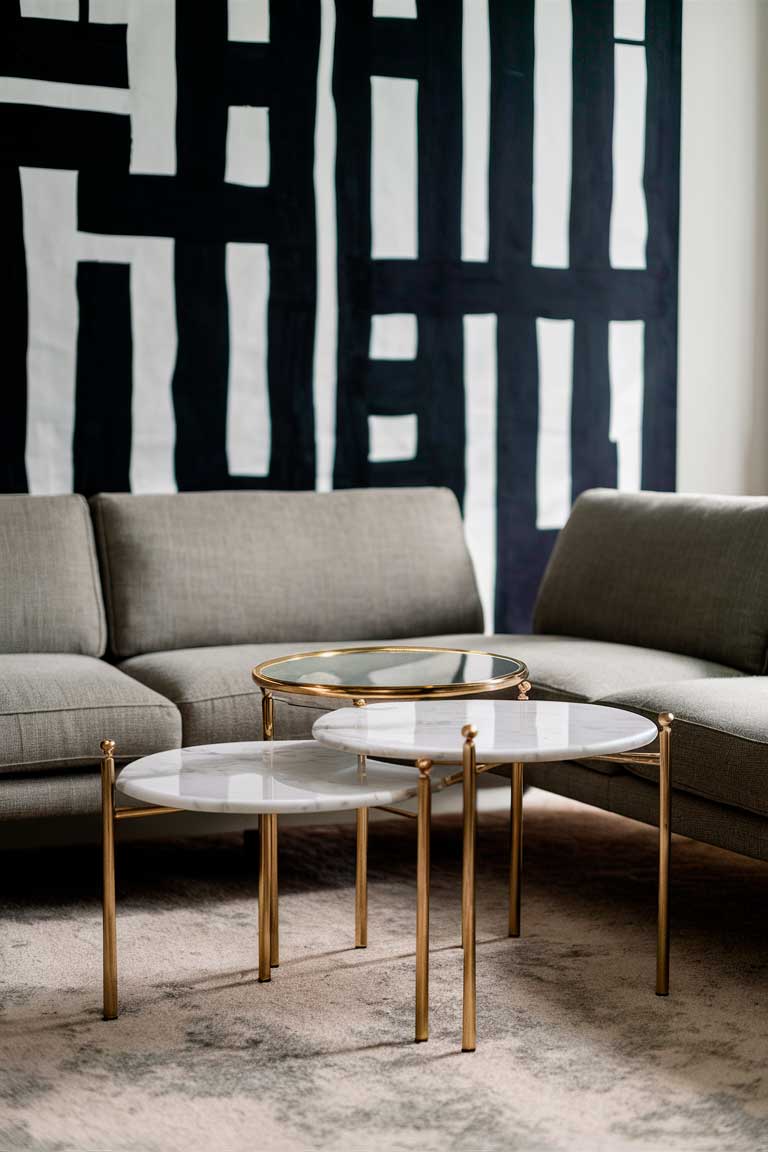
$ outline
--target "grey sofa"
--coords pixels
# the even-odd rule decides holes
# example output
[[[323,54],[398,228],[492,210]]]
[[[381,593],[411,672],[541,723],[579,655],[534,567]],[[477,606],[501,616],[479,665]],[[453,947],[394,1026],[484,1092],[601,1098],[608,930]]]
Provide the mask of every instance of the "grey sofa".
[[[391,489],[316,493],[234,492],[139,496],[105,493],[87,505],[79,496],[0,498],[0,818],[94,812],[99,804],[97,761],[100,738],[116,739],[120,763],[159,748],[260,736],[260,707],[249,669],[272,654],[357,642],[415,641],[498,650],[526,660],[537,697],[606,702],[652,714],[673,710],[673,830],[753,856],[768,859],[768,500],[593,491],[578,498],[538,592],[533,635],[483,635],[481,608],[456,500],[443,489]],[[646,766],[562,763],[527,767],[527,782],[648,822],[656,822],[657,789]],[[308,737],[318,707],[294,701],[277,705],[276,735]]]

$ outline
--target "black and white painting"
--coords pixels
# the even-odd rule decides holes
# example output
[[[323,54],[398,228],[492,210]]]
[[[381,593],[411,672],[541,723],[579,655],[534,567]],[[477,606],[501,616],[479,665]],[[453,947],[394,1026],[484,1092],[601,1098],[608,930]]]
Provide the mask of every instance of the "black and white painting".
[[[134,490],[450,485],[461,501],[490,629],[525,630],[542,567],[574,497],[588,486],[674,488],[681,0],[127,0],[3,0],[0,12],[0,220],[4,289],[0,488],[11,492]]]

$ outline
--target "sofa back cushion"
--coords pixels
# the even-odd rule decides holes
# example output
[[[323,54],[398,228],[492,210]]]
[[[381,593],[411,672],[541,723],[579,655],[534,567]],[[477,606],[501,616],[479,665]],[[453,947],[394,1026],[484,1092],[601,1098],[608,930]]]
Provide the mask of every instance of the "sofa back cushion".
[[[86,501],[78,495],[37,496],[27,495],[0,495],[0,653],[64,653],[100,656],[105,650],[106,626],[91,522]]]
[[[93,503],[112,650],[120,658],[151,651],[251,642],[336,641],[482,630],[482,613],[457,501],[447,489],[340,490],[331,493],[246,491],[140,495],[102,494]]]
[[[579,496],[557,541],[539,591],[534,616],[535,631],[591,638],[671,651],[715,661],[749,673],[765,673],[768,642],[768,499],[689,495],[647,492],[630,494],[595,489]]]

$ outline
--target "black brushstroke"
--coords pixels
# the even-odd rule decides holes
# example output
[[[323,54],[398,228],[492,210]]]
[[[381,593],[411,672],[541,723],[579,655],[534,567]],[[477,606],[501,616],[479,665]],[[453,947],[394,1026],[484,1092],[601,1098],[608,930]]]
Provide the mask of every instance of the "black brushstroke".
[[[129,491],[132,426],[132,360],[130,270],[126,264],[80,262],[77,273],[77,291],[79,311],[73,451],[74,489],[88,497],[100,491]]]

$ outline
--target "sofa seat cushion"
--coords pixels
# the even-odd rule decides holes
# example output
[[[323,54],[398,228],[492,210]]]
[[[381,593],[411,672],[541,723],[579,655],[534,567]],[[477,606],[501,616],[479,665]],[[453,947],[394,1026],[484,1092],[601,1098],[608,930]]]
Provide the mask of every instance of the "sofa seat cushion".
[[[526,663],[537,699],[553,698],[577,701],[595,701],[612,692],[626,691],[662,682],[688,681],[702,678],[739,677],[743,674],[729,667],[697,658],[658,650],[564,636],[497,634],[487,635],[459,634],[416,638],[404,643],[430,643],[440,646],[476,648],[518,658]]]
[[[671,777],[674,788],[730,806],[768,816],[768,677],[744,677],[739,679],[686,681],[649,686],[641,690],[611,693],[602,702],[619,705],[653,716],[662,711],[672,711],[675,716],[672,732],[671,755]],[[658,780],[657,769],[644,765],[632,765],[631,770],[635,775],[652,780]]]
[[[428,641],[437,645],[484,649],[524,660],[529,670],[533,698],[593,702],[612,691],[638,689],[661,682],[690,681],[695,678],[742,677],[741,673],[724,666],[673,653],[605,642],[558,636],[498,634],[482,635],[463,634],[432,637]],[[622,765],[597,761],[589,763],[591,768],[604,775],[620,775],[624,770]],[[514,699],[518,694],[516,689],[506,694]],[[426,637],[411,642],[426,642]]]
[[[117,759],[121,762],[181,744],[181,717],[172,703],[103,661],[80,654],[0,654],[0,774],[68,768],[98,762],[100,741],[108,737],[116,742]]]
[[[182,716],[185,745],[232,740],[261,739],[260,692],[251,679],[251,667],[271,657],[338,646],[386,642],[361,639],[337,644],[302,642],[221,646],[152,653],[127,659],[120,666],[123,671],[175,703]],[[660,680],[691,679],[696,676],[739,675],[732,670],[688,657],[597,642],[542,636],[486,636],[475,633],[413,637],[396,643],[483,649],[519,657],[527,662],[538,698],[589,700],[621,688],[639,687]],[[311,735],[311,726],[318,713],[339,705],[330,700],[295,697],[276,700],[275,729],[276,738],[305,739]]]
[[[262,739],[261,692],[250,677],[252,668],[270,657],[339,646],[332,644],[299,642],[289,644],[253,644],[184,649],[146,654],[128,659],[120,665],[121,670],[156,692],[173,701],[181,715],[184,746],[229,741]],[[311,727],[318,715],[334,706],[334,702],[294,696],[290,701],[275,698],[275,739],[306,739],[311,737]]]
[[[262,737],[261,693],[251,678],[252,667],[270,658],[306,651],[393,643],[450,646],[450,637],[423,636],[416,639],[374,640],[367,638],[352,641],[273,643],[194,648],[146,654],[128,659],[120,665],[122,671],[175,702],[182,716],[184,745],[188,745],[235,740],[254,740]],[[279,739],[308,739],[315,719],[324,712],[347,705],[349,701],[303,696],[283,697],[275,696],[275,737]],[[457,638],[470,642],[460,647],[485,647],[483,635],[469,634]]]

